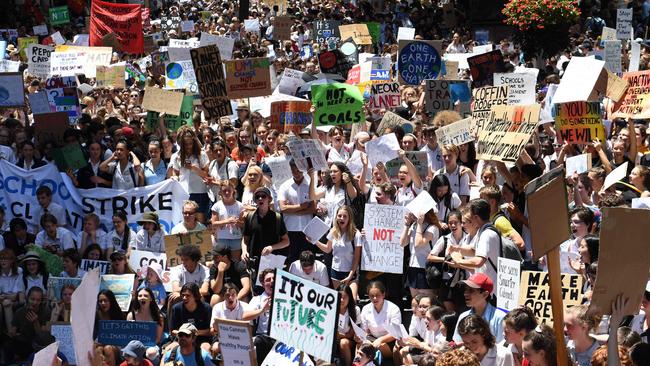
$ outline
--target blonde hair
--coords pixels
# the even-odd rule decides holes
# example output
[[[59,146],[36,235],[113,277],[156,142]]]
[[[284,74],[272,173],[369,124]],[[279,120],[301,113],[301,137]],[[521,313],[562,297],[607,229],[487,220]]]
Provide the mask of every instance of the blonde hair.
[[[603,316],[594,312],[590,312],[588,305],[581,304],[568,308],[565,312],[566,315],[571,315],[575,316],[582,325],[586,325],[588,327],[588,331],[594,330],[599,324]]]
[[[249,190],[253,191],[258,188],[264,185],[263,178],[263,172],[262,170],[258,165],[252,166],[249,164],[242,180],[243,185]],[[250,183],[249,179],[248,178],[248,174],[252,172],[254,172],[258,173],[259,177],[259,181],[256,183]]]
[[[334,218],[332,228],[332,234],[335,239],[341,239],[344,233],[349,241],[353,241],[357,231],[356,227],[353,220],[354,214],[351,208],[347,205],[343,205],[336,211],[337,215],[339,210],[344,210],[348,213],[348,223],[347,230],[343,231],[335,217]]]

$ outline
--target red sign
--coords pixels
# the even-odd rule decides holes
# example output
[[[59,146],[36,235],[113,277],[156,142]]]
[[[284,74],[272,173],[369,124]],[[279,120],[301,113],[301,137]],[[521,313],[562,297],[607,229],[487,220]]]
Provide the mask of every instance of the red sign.
[[[89,43],[91,47],[96,46],[104,46],[102,40],[104,36],[111,33],[115,33],[123,52],[137,54],[144,53],[144,42],[141,11],[143,6],[136,4],[117,4],[109,3],[97,0],[92,1],[90,24],[90,38]]]

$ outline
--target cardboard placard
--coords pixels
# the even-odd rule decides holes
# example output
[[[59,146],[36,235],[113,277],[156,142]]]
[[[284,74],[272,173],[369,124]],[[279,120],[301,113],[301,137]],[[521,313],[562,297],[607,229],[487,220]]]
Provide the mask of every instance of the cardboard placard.
[[[56,164],[60,172],[65,172],[69,169],[74,171],[84,167],[89,164],[88,163],[81,149],[81,146],[77,143],[73,144],[68,144],[63,147],[57,148],[53,151],[53,156]]]
[[[454,110],[457,102],[468,102],[471,100],[470,89],[468,81],[462,80],[426,80],[425,87],[424,86],[425,99],[424,99],[426,111],[434,115],[438,112],[444,110]]]
[[[444,61],[445,71],[444,79],[451,80],[459,79],[458,78],[459,61],[446,60]]]
[[[549,274],[546,272],[530,271],[523,271],[521,277],[519,297],[519,305],[526,306],[533,310],[534,315],[540,323],[549,325],[553,323],[552,309],[549,282]],[[564,310],[573,306],[580,305],[582,301],[582,292],[583,280],[581,276],[576,274],[561,274],[562,286],[562,297]]]
[[[315,124],[320,126],[360,123],[365,121],[365,114],[363,110],[363,98],[360,93],[358,88],[344,83],[333,83],[329,84],[320,84],[312,86],[312,102],[316,108],[314,116]]]
[[[152,321],[137,321],[115,320],[99,320],[98,333],[98,338],[97,342],[104,345],[114,345],[120,347],[125,347],[131,340],[138,340],[148,347],[156,346],[156,340],[158,324]]]
[[[181,264],[181,259],[176,253],[177,249],[185,245],[194,245],[199,247],[203,256],[200,262],[204,264],[212,259],[212,255],[210,252],[212,248],[212,239],[210,230],[204,230],[202,231],[196,231],[183,234],[164,235],[165,250],[167,257],[167,267],[170,268]]]
[[[572,144],[590,144],[594,139],[606,140],[605,130],[602,121],[600,103],[596,102],[573,102],[569,103],[554,104],[555,128],[557,132],[558,143],[562,144],[565,142]]]
[[[103,66],[98,65],[96,68],[96,87],[103,87],[126,88],[125,75],[125,65]]]
[[[390,111],[386,111],[377,129],[377,136],[383,136],[387,128],[393,128],[396,126],[400,126],[411,122],[405,119],[394,113]]]
[[[181,127],[185,125],[193,126],[193,116],[194,108],[193,103],[194,97],[186,95],[183,99],[180,112],[178,116],[166,114],[164,118],[164,125],[166,129],[176,131]],[[159,112],[149,111],[146,117],[147,128],[152,131],[157,129],[159,125]]]
[[[472,80],[472,87],[475,88],[489,85],[493,85],[494,75],[496,73],[502,73],[505,69],[503,57],[501,50],[495,50],[489,52],[467,58],[467,62],[470,69]]]
[[[532,181],[525,188],[528,213],[529,226],[531,233],[533,255],[533,259],[537,260],[562,243],[570,236],[568,205],[564,180],[565,175],[562,166],[555,169]]]
[[[509,85],[508,105],[523,104],[534,104],[536,101],[536,94],[535,89],[537,76],[527,73],[494,73],[494,86],[503,85]]]
[[[25,98],[23,78],[23,74],[19,72],[13,73],[0,73],[0,107],[25,107]]]
[[[473,137],[471,133],[471,128],[472,118],[466,118],[438,128],[435,133],[437,138],[438,144],[442,145],[451,144],[459,146],[466,143],[473,141]]]
[[[224,319],[220,318],[216,318],[215,323],[220,342],[219,343],[224,365],[254,366],[257,365],[256,358],[256,354],[252,339],[253,332],[250,322]]]
[[[175,116],[179,115],[183,100],[183,93],[168,91],[152,87],[150,88],[146,88],[142,103],[143,108],[147,110],[170,114]]]
[[[566,177],[570,177],[574,174],[579,174],[587,172],[592,166],[592,156],[589,152],[584,154],[577,155],[575,156],[567,157],[565,161],[566,171]]]
[[[291,28],[294,23],[293,17],[289,16],[275,16],[273,24],[273,38],[276,40],[291,40]]]
[[[605,62],[589,57],[573,57],[570,61],[565,71],[558,88],[553,98],[553,103],[564,103],[576,101],[597,101],[597,94],[594,89],[600,77]]]
[[[268,58],[249,58],[251,59],[233,60],[225,61],[226,69],[226,82],[228,97],[231,99],[237,99],[250,97],[271,95],[272,90],[271,86],[270,67],[270,63]]]
[[[645,71],[623,73],[623,79],[629,83],[627,89],[621,100],[615,104],[614,109],[613,118],[619,117],[626,118],[650,118],[650,108],[647,107],[650,102],[650,70],[643,70]]]
[[[53,112],[34,115],[35,127],[35,133],[38,143],[44,143],[48,141],[52,141],[59,145],[63,145],[63,135],[65,131],[69,126],[68,114],[65,112]]]
[[[424,41],[420,40],[416,41],[399,40],[398,67],[398,80],[401,85],[414,85],[419,86],[424,80],[431,79],[437,79],[441,72],[442,64],[441,51],[442,41]]]
[[[205,110],[208,118],[215,119],[222,116],[232,115],[232,111],[226,88],[226,82],[219,50],[216,45],[212,45],[190,50],[192,61],[201,99],[201,103]]]
[[[272,309],[269,321],[270,325],[269,336],[286,344],[300,349],[304,352],[319,359],[331,362],[335,345],[339,302],[339,295],[337,291],[320,285],[277,268],[276,273],[276,284],[274,288],[272,299]],[[301,314],[306,314],[310,321],[303,321],[301,317],[292,315],[294,310],[299,308]]]
[[[505,162],[515,162],[528,142],[538,123],[541,109],[539,104],[532,105],[502,106],[493,106],[491,110],[490,119],[479,134],[477,148],[477,159],[486,160],[497,160]]]
[[[27,49],[27,53],[28,67],[29,72],[40,77],[47,77],[50,72],[50,63],[51,55],[54,50],[54,48],[50,46],[41,45],[37,44],[30,44]]]
[[[373,115],[380,115],[381,109],[388,111],[400,106],[401,104],[401,94],[399,88],[399,84],[396,82],[384,82],[380,83],[373,83],[371,86],[371,97],[368,102],[367,105]]]
[[[611,98],[614,102],[618,102],[622,98],[626,91],[628,87],[628,81],[624,79],[619,77],[615,74],[608,70],[603,70],[603,72],[607,74],[606,88],[604,93],[606,97]],[[603,93],[600,89],[599,92]]]
[[[403,273],[403,266],[404,250],[400,244],[400,239],[404,226],[404,207],[400,206],[396,206],[373,204],[366,204],[364,215],[364,227],[366,231],[366,241],[364,241],[362,251],[361,268],[366,271],[374,271],[399,274]]]
[[[426,151],[408,151],[404,154],[414,165],[421,179],[425,179],[428,173],[428,156]],[[385,165],[386,172],[389,177],[392,183],[396,184],[399,182],[398,175],[400,167],[404,163],[402,159],[397,158],[386,162]]]
[[[490,86],[472,89],[472,103],[471,107],[472,113],[472,134],[476,135],[481,132],[490,119],[491,111],[492,106],[504,106],[508,104],[509,89],[509,85],[503,85],[499,86]]]
[[[343,40],[350,38],[358,45],[371,45],[373,41],[367,25],[368,24],[350,24],[348,25],[340,25],[339,28],[340,35]]]
[[[165,64],[166,88],[171,89],[184,89],[191,94],[198,94],[199,92],[192,61],[188,59],[189,60],[185,60],[174,62],[169,62]]]
[[[324,21],[318,20],[313,22],[313,27],[314,31],[313,34],[314,41],[320,44],[324,43],[326,44],[333,43],[337,43],[341,41],[341,35],[339,30],[340,22],[331,20]]]
[[[605,68],[609,71],[616,73],[622,72],[622,65],[621,52],[622,44],[621,40],[615,40],[611,41],[604,41],[605,47]]]
[[[270,119],[271,129],[275,129],[284,133],[294,132],[297,135],[305,128],[311,124],[313,120],[313,116],[310,110],[312,105],[310,101],[278,101],[271,103],[271,114]]]

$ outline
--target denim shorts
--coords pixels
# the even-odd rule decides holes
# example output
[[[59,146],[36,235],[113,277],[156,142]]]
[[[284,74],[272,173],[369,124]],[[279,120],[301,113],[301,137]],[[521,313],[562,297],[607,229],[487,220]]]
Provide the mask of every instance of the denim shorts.
[[[219,239],[218,238],[217,243],[223,245],[227,247],[232,251],[239,250],[241,250],[241,239]]]

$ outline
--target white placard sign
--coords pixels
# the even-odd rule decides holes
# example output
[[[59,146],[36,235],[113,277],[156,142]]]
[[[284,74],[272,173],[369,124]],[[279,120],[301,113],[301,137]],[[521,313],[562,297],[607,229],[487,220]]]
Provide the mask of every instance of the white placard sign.
[[[397,40],[413,40],[415,36],[415,28],[405,27],[399,27],[398,31]]]
[[[631,53],[629,63],[628,71],[631,72],[639,71],[640,53],[640,43],[635,41],[631,41],[630,45],[631,47]]]
[[[50,69],[50,75],[63,76],[73,76],[76,74],[80,74],[84,73],[85,65],[87,60],[87,56],[85,52],[51,52]]]
[[[4,60],[0,60],[0,73],[13,72],[19,72],[19,70],[21,62],[8,60],[2,59]]]
[[[286,260],[286,256],[281,255],[267,254],[269,255],[260,256],[260,259],[257,274],[261,273],[266,269],[270,268],[275,269],[277,268],[282,269]],[[256,279],[256,286],[263,286],[259,279],[259,275]]]
[[[379,163],[385,163],[398,157],[399,155],[400,145],[394,132],[371,140],[366,143],[366,150],[371,166],[375,166]]]
[[[318,216],[314,216],[311,221],[307,224],[303,230],[304,234],[311,239],[311,243],[314,244],[320,240],[330,229],[330,226],[321,220]]]
[[[520,280],[520,273],[521,263],[518,261],[501,257],[498,257],[498,264],[496,293],[497,299],[497,307],[506,310],[511,310],[518,307]]]
[[[566,177],[572,176],[574,174],[580,174],[588,171],[591,167],[591,154],[581,154],[574,156],[569,157],[565,160],[566,170]]]
[[[300,140],[294,140],[287,142],[287,146],[289,147],[291,154],[297,166],[301,171],[306,172],[311,168],[315,170],[325,170],[329,169],[324,153],[320,148],[320,141],[312,139],[302,139]]]
[[[281,342],[276,341],[273,347],[260,366],[315,366],[308,356],[303,356],[303,361],[301,365],[300,361],[301,355],[301,350],[289,346]]]
[[[252,355],[254,348],[252,342],[252,335],[251,328],[248,322],[222,321],[217,321],[217,328],[219,336],[219,344],[223,358],[224,365],[250,366],[254,366]]]
[[[35,35],[40,35],[47,36],[48,34],[48,28],[46,24],[41,24],[43,25],[39,25],[33,26],[33,31]]]
[[[279,156],[277,157],[266,157],[264,161],[269,167],[273,175],[272,180],[274,186],[276,190],[286,181],[292,178],[292,174],[291,169],[289,162],[290,159],[286,156]]]
[[[363,270],[402,274],[403,270],[403,264],[404,250],[400,244],[400,239],[404,226],[404,206],[399,206],[372,204],[366,204],[364,218],[364,226],[366,233],[366,239],[363,244],[361,265]]]
[[[509,105],[520,104],[533,104],[536,102],[535,95],[536,76],[529,73],[494,73],[494,86],[503,85],[509,85],[508,102]]]
[[[471,118],[466,118],[439,128],[435,131],[438,142],[439,145],[453,144],[458,146],[470,142],[474,140],[470,132],[471,130]]]
[[[70,324],[52,324],[51,329],[51,334],[56,340],[59,345],[58,351],[64,354],[67,359],[69,364],[72,365],[78,364],[76,362],[74,342],[73,337],[72,328]]]
[[[186,21],[182,21],[181,24],[181,31],[184,32],[192,32],[194,29],[194,21],[190,20]]]
[[[235,39],[227,37],[218,36],[203,32],[201,35],[200,46],[215,45],[219,48],[220,56],[222,60],[228,60],[232,59],[232,53],[234,46]]]
[[[260,24],[259,19],[245,19],[244,22],[244,26],[246,31],[249,32],[260,33]]]
[[[280,80],[278,85],[278,89],[279,93],[290,95],[295,95],[298,88],[306,83],[302,78],[304,72],[297,70],[286,68]]]
[[[621,50],[622,44],[621,40],[614,40],[610,41],[605,41],[605,68],[610,71],[614,73],[621,73],[622,69]]]
[[[436,203],[429,193],[425,190],[422,190],[409,204],[405,206],[405,209],[417,216],[425,214],[434,207],[438,207]]]
[[[594,87],[599,78],[605,62],[588,57],[573,57],[570,61],[567,67],[556,92],[553,97],[553,103],[557,104],[578,101],[586,101],[590,100]]]
[[[50,72],[50,65],[51,55],[54,51],[54,47],[44,45],[36,44],[31,44],[26,48],[26,52],[28,60],[28,69],[30,73],[44,78],[48,76]]]
[[[611,40],[615,40],[616,38],[616,34],[617,32],[615,28],[606,27],[606,26],[602,28],[601,40],[604,41]]]
[[[617,9],[616,28],[616,38],[620,40],[627,40],[631,38],[632,30],[633,8],[627,8],[625,9]]]
[[[155,262],[159,264],[163,270],[161,275],[162,277],[162,282],[167,292],[172,292],[171,271],[166,269],[167,258],[166,253],[156,253],[147,251],[135,250],[131,250],[128,262],[131,268],[135,271],[138,278],[145,278],[149,264]]]
[[[627,169],[628,163],[627,161],[609,173],[606,177],[603,185],[602,190],[606,190],[617,182],[625,178],[627,174]]]

